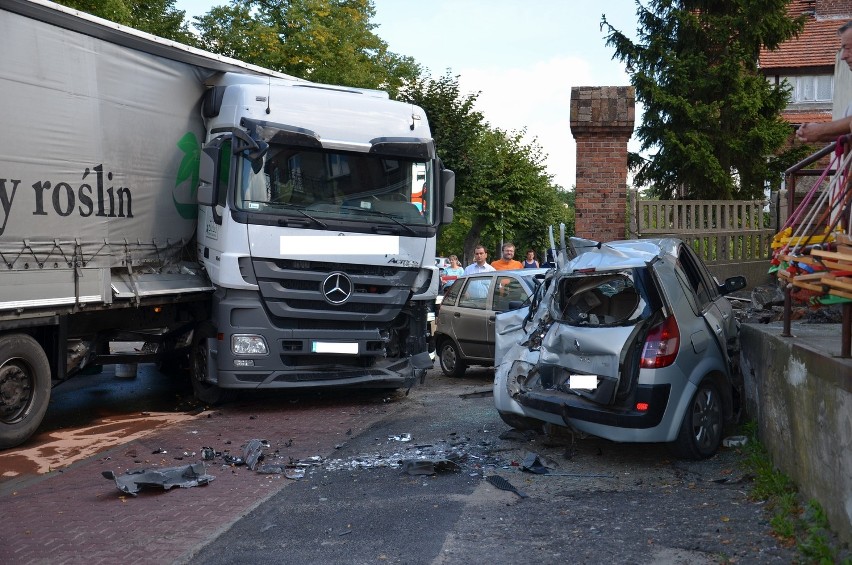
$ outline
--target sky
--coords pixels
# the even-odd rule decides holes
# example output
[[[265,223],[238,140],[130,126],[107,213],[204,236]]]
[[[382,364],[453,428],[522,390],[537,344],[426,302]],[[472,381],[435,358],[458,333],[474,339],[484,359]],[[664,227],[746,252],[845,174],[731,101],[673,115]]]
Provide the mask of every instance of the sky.
[[[396,54],[412,57],[436,78],[449,71],[458,78],[463,93],[479,93],[476,107],[491,126],[510,132],[526,130],[525,143],[536,142],[547,156],[546,166],[555,183],[569,189],[575,184],[576,147],[570,131],[570,93],[573,86],[615,86],[630,85],[622,63],[611,58],[615,50],[607,46],[599,24],[603,13],[614,27],[631,37],[635,36],[637,21],[635,0],[600,0],[590,3],[573,0],[374,0],[376,32]],[[176,7],[186,12],[186,19],[206,13],[212,6],[226,4],[225,0],[176,0]],[[634,139],[629,149],[638,150]]]

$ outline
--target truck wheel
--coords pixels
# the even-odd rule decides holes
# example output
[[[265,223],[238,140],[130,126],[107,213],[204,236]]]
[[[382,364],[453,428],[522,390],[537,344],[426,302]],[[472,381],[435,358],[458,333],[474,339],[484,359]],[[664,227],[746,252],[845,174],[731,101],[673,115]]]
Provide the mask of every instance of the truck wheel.
[[[461,377],[464,373],[466,369],[466,364],[462,361],[461,356],[455,343],[450,339],[444,339],[441,343],[439,350],[439,360],[442,371],[446,376],[456,378]]]
[[[704,379],[699,386],[689,405],[682,421],[678,437],[672,445],[674,453],[680,458],[697,460],[709,458],[716,453],[721,443],[724,425],[723,406],[721,395],[716,384],[711,379]]]
[[[230,397],[230,391],[221,388],[207,381],[208,371],[208,348],[206,335],[202,332],[192,346],[190,376],[191,381],[195,398],[204,404],[213,405],[217,405],[226,402]]]
[[[26,334],[14,334],[0,337],[0,449],[7,449],[21,444],[33,434],[41,423],[48,406],[51,392],[51,373],[47,356],[36,340]]]

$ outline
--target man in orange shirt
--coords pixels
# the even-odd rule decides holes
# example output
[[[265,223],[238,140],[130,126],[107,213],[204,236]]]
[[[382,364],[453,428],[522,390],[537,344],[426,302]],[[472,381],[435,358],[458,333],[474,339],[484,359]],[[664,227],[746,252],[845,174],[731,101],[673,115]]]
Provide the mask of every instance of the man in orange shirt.
[[[505,242],[502,247],[502,258],[492,262],[491,265],[496,270],[508,270],[523,269],[523,264],[520,262],[514,259],[515,248],[514,244],[510,242]]]

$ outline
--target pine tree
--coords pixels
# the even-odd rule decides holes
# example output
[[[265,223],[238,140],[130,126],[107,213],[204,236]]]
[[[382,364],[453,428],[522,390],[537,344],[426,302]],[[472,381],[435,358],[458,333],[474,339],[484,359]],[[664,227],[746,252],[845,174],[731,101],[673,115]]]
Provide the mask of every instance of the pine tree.
[[[803,28],[805,18],[791,19],[786,11],[788,0],[651,0],[646,8],[637,1],[638,40],[634,42],[610,25],[604,14],[600,26],[607,31],[607,45],[615,49],[614,57],[626,64],[637,98],[644,106],[644,116],[636,132],[643,153],[651,156],[641,159],[633,158],[636,185],[648,188],[651,195],[665,199],[675,198],[700,199],[762,198],[767,183],[776,184],[782,172],[794,157],[777,153],[791,134],[791,127],[779,117],[789,97],[786,83],[772,85],[758,70],[758,55],[762,47],[772,49],[797,35]]]

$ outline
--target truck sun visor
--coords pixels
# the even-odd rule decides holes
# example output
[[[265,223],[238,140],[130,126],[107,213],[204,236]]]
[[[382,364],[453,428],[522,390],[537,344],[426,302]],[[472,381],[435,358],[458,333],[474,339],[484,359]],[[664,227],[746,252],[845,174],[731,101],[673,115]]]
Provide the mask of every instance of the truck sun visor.
[[[322,145],[317,134],[310,130],[303,128],[281,124],[276,124],[264,121],[260,121],[247,118],[241,118],[241,125],[247,129],[250,133],[270,143],[285,145],[322,149]]]
[[[419,160],[427,160],[435,157],[434,146],[432,140],[416,138],[387,138],[383,137],[370,140],[371,148],[369,153],[390,157],[395,157]]]

